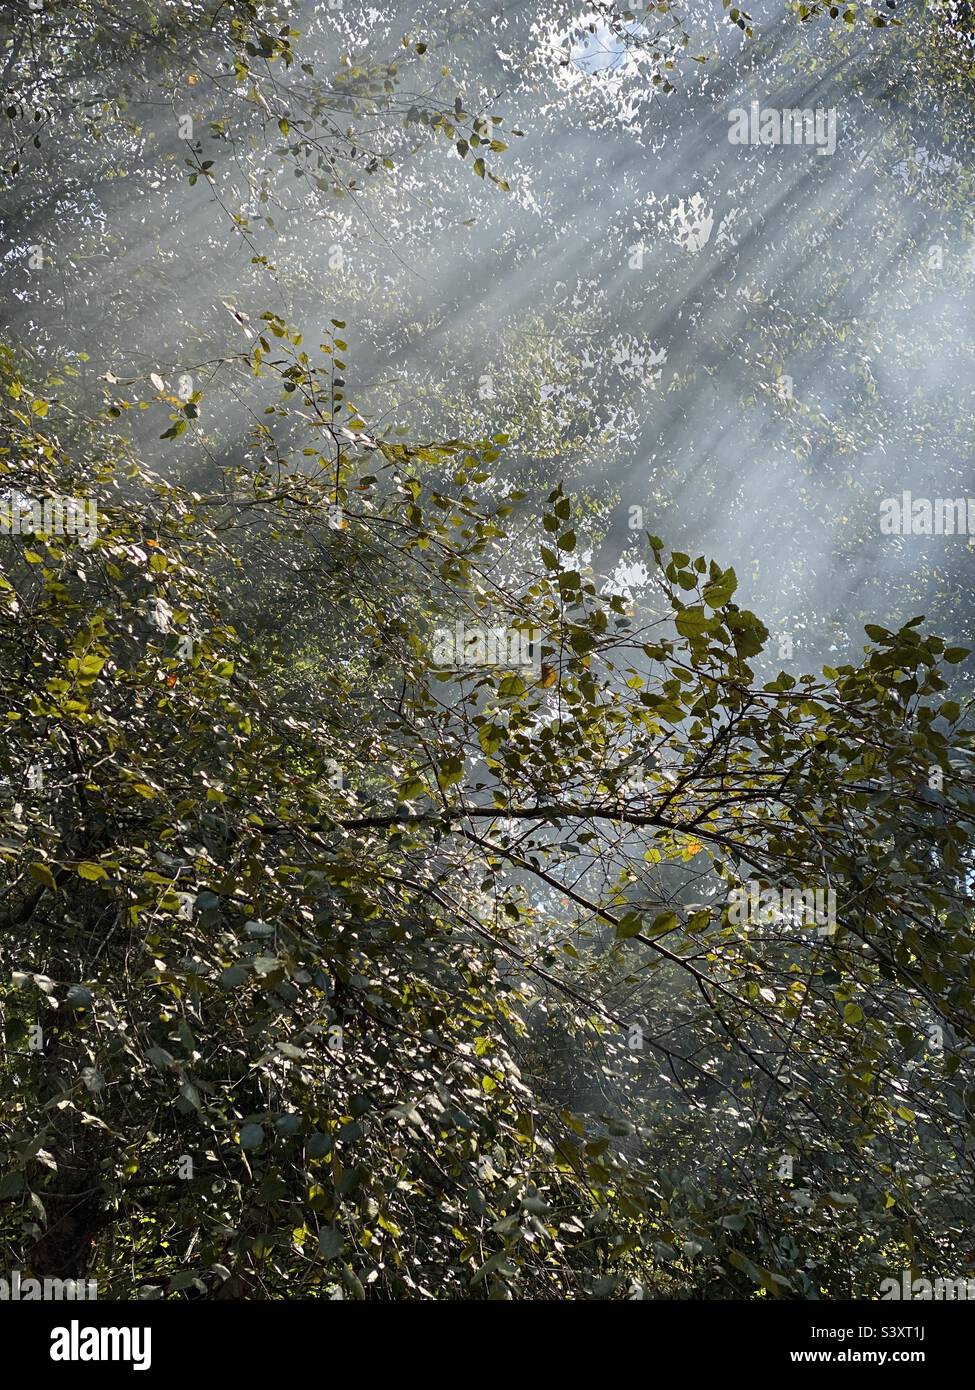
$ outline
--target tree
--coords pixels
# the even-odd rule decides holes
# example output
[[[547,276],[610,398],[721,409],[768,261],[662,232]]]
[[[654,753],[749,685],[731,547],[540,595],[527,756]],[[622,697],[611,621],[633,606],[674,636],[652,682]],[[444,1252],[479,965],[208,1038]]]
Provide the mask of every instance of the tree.
[[[4,354],[4,487],[13,534],[4,537],[2,704],[9,797],[4,816],[2,1230],[11,1263],[41,1275],[97,1275],[102,1289],[126,1297],[139,1288],[252,1297],[340,1289],[349,1297],[648,1296],[677,1287],[728,1294],[870,1293],[877,1265],[893,1257],[966,1260],[958,1215],[964,1171],[964,1099],[972,1060],[971,739],[942,670],[965,656],[912,622],[895,633],[872,626],[865,660],[814,676],[757,682],[752,670],[768,632],[735,602],[735,572],[647,541],[658,597],[633,603],[603,591],[576,554],[572,499],[553,489],[532,565],[515,559],[526,516],[517,489],[490,496],[505,438],[413,444],[385,438],[347,402],[345,324],[312,356],[293,327],[269,311],[229,370],[265,383],[259,468],[224,468],[206,494],[153,475],[122,432],[129,402],[108,383],[105,411],[84,418],[53,401],[58,379]],[[44,498],[96,499],[99,534],[88,548],[36,514]],[[207,407],[199,392],[184,402],[161,382],[171,441]],[[817,919],[782,895],[792,889],[835,893],[835,911]],[[575,1048],[575,1075],[560,1075],[550,1027]],[[677,1129],[684,1167],[661,1170],[661,1141]],[[780,1176],[783,1154],[799,1165],[794,1187]],[[707,1155],[690,1150],[711,1114]]]

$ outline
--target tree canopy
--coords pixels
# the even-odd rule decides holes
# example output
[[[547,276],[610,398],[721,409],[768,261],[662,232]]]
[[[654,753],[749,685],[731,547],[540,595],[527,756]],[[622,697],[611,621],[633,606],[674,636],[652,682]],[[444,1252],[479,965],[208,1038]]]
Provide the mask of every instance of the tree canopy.
[[[533,301],[524,230],[541,196],[558,225],[558,175],[523,168],[533,137],[556,162],[587,131],[607,142],[599,109],[621,76],[591,73],[562,7],[545,17],[553,82],[567,50],[573,102],[512,120],[501,85],[507,49],[485,56],[472,12],[437,5],[381,59],[335,46],[347,16],[229,0],[172,7],[45,3],[18,13],[6,38],[8,253],[13,326],[0,352],[0,865],[0,1013],[3,1028],[0,1241],[9,1265],[54,1278],[96,1277],[103,1298],[872,1298],[889,1270],[971,1271],[971,1165],[975,1142],[975,783],[965,641],[973,608],[958,554],[887,568],[843,597],[802,588],[812,552],[840,570],[877,537],[870,461],[914,447],[948,493],[972,430],[970,386],[956,395],[971,328],[904,405],[911,439],[891,430],[882,391],[939,341],[954,311],[936,274],[970,294],[971,271],[926,258],[936,216],[943,244],[965,235],[972,153],[951,115],[970,110],[971,14],[800,5],[771,34],[737,9],[596,7],[588,29],[653,96],[628,133],[668,102],[706,126],[707,95],[683,74],[753,62],[770,83],[836,62],[869,134],[892,72],[911,69],[915,84],[890,96],[888,164],[899,176],[935,82],[946,165],[930,204],[897,206],[891,177],[870,204],[891,214],[864,250],[855,173],[814,158],[788,189],[753,170],[762,205],[745,236],[727,209],[707,277],[680,239],[701,208],[682,199],[673,243],[634,258],[633,188],[649,208],[657,197],[633,156],[598,208],[601,248],[556,272],[557,298]],[[469,198],[491,229],[501,331],[468,311],[489,255],[452,271],[441,322],[398,258],[407,205],[435,251],[464,237]],[[716,546],[726,483],[714,421],[791,472],[749,476]],[[762,548],[740,518],[789,492],[780,593],[763,593]],[[762,290],[748,265],[773,243],[809,277]],[[912,282],[874,284],[887,242],[915,259]],[[904,324],[927,295],[939,301],[908,344]],[[714,54],[706,21],[743,46]],[[646,312],[659,353],[629,329]],[[810,665],[779,650],[786,624]],[[653,440],[658,464],[632,481]],[[490,20],[513,47],[514,18]]]

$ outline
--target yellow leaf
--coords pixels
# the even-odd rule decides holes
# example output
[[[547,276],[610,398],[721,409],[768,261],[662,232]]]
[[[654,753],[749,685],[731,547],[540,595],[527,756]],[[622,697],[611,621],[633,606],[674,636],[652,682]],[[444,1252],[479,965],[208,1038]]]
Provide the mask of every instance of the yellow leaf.
[[[94,862],[88,861],[83,861],[77,865],[76,871],[80,877],[88,881],[96,881],[102,879],[106,879],[108,875],[105,869],[100,865]]]
[[[37,882],[50,889],[56,891],[56,883],[50,868],[45,864],[38,862],[32,862],[29,867],[29,873]]]

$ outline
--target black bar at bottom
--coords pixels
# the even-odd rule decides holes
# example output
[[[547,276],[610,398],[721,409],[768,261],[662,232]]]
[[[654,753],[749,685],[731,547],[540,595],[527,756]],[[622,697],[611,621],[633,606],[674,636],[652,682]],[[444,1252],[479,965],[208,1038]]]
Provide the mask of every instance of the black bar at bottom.
[[[86,1373],[148,1377],[172,1383],[192,1369],[194,1382],[269,1374],[279,1377],[288,1370],[313,1369],[326,1349],[342,1347],[374,1375],[389,1355],[389,1374],[406,1373],[405,1348],[435,1350],[430,1335],[449,1334],[467,1321],[462,1311],[445,1309],[446,1325],[429,1306],[297,1300],[256,1304],[220,1302],[0,1302],[0,1335],[29,1378],[36,1370],[67,1381]],[[954,1367],[970,1345],[973,1317],[966,1303],[904,1302],[798,1303],[766,1300],[743,1303],[651,1301],[594,1313],[585,1342],[594,1355],[614,1355],[615,1338],[654,1338],[655,1353],[677,1358],[688,1374],[735,1370],[785,1371],[797,1366],[912,1368],[925,1371]],[[547,1363],[578,1355],[581,1326],[576,1320],[561,1332],[559,1314],[539,1325],[537,1304],[530,1324],[515,1310],[495,1326],[491,1309],[481,1308],[477,1333],[489,1340],[501,1328],[531,1339],[543,1337]],[[631,1363],[635,1349],[626,1340],[617,1345]]]

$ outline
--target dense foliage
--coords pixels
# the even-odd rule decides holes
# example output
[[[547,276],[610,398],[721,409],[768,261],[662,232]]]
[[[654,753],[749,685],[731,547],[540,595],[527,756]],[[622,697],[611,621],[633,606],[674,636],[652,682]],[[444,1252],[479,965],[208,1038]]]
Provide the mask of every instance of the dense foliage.
[[[0,538],[0,1016],[0,1245],[5,1265],[59,1278],[97,1277],[101,1297],[590,1298],[875,1297],[889,1271],[972,1274],[970,1159],[975,1145],[975,938],[971,932],[975,783],[961,644],[921,617],[857,612],[856,653],[807,675],[783,669],[761,615],[747,608],[734,567],[636,527],[644,579],[624,582],[600,552],[619,498],[582,471],[584,398],[555,421],[526,396],[527,347],[502,398],[467,399],[447,377],[409,426],[357,352],[371,315],[367,277],[324,327],[305,342],[300,263],[279,271],[242,204],[267,170],[355,199],[358,179],[410,179],[400,162],[458,154],[466,179],[507,205],[501,118],[461,96],[420,100],[410,83],[432,40],[408,37],[406,65],[345,63],[334,81],[303,60],[301,19],[242,2],[130,16],[89,0],[28,17],[41,65],[13,31],[5,60],[15,143],[4,179],[39,222],[17,236],[24,245],[89,244],[56,287],[27,278],[20,321],[0,355],[0,500],[21,522]],[[159,141],[129,109],[184,80],[190,63],[228,179],[196,147],[138,215],[174,236],[131,272],[136,287],[98,303],[99,257],[122,232],[96,209],[112,164],[154,189]],[[217,289],[225,342],[178,288],[199,231],[180,213],[200,181],[211,186],[247,263],[235,293]],[[115,345],[133,300],[160,324],[156,362],[120,364]],[[438,656],[458,627],[531,645],[531,661]],[[92,543],[46,523],[30,499],[75,498],[98,507]],[[76,186],[45,212],[32,201],[35,173],[76,151]],[[847,429],[792,401],[785,433]],[[690,16],[667,22],[667,55],[697,47]],[[829,916],[796,915],[782,895],[818,891]],[[101,311],[89,334],[62,335],[78,304]],[[92,51],[126,82],[93,86]],[[858,429],[874,409],[868,389],[847,404]],[[566,340],[589,321],[583,308],[558,324]],[[284,79],[301,68],[302,115]],[[931,402],[931,431],[948,429],[941,402]],[[831,21],[816,4],[791,22]]]

